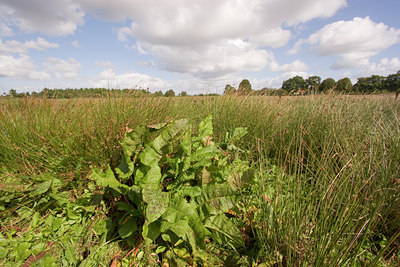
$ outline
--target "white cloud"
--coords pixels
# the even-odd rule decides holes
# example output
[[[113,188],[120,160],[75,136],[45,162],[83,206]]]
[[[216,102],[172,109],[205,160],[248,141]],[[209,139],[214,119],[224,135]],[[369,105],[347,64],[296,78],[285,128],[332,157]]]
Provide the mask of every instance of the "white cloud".
[[[390,59],[386,58],[381,59],[379,63],[376,63],[372,62],[363,66],[361,70],[361,76],[380,75],[386,76],[390,74],[396,73],[400,68],[400,58],[395,57],[395,58]]]
[[[104,70],[90,81],[91,86],[101,88],[122,88],[141,89],[145,89],[149,88],[151,91],[166,90],[166,88],[171,88],[171,83],[160,78],[150,76],[145,74],[135,73],[131,73],[117,74],[110,68]]]
[[[43,64],[45,68],[48,72],[54,73],[55,77],[58,79],[72,79],[77,77],[81,67],[80,63],[74,58],[70,58],[67,60],[62,59],[58,58],[51,57],[46,59],[46,60]]]
[[[270,63],[269,69],[270,68],[271,71],[276,72],[297,72],[306,71],[308,68],[307,64],[299,60],[296,60],[291,63],[280,65],[274,60]]]
[[[1,21],[0,22],[0,36],[12,36],[13,34],[13,32],[11,28],[5,23]]]
[[[80,8],[78,1],[72,0],[59,0],[55,1],[49,0],[13,0],[11,1],[2,1],[0,9],[0,19],[9,24],[16,25],[22,32],[40,32],[55,35],[62,35],[73,34],[77,27],[83,24],[83,19],[84,13]]]
[[[79,42],[80,41],[75,40],[73,41],[71,42],[73,43],[71,43],[73,47],[78,48],[82,47],[81,46]]]
[[[400,42],[400,29],[390,28],[386,25],[382,23],[374,23],[369,17],[361,18],[357,17],[350,21],[340,21],[327,25],[317,32],[311,35],[309,38],[300,40],[296,43],[292,50],[289,51],[289,54],[294,54],[300,51],[306,46],[308,51],[315,52],[321,56],[339,55],[341,57],[332,66],[333,69],[351,68],[361,67],[368,63],[371,57],[395,44]]]
[[[235,40],[226,40],[215,44],[203,45],[194,49],[191,47],[174,47],[163,45],[158,45],[144,44],[145,48],[152,54],[157,56],[161,62],[160,67],[172,72],[185,73],[189,73],[197,77],[205,79],[211,79],[217,77],[223,76],[230,73],[244,70],[253,71],[261,70],[267,63],[270,56],[268,51],[261,49],[256,49],[250,44]]]
[[[55,43],[51,43],[42,38],[38,37],[35,42],[34,40],[26,41],[23,43],[20,42],[15,40],[9,40],[3,43],[1,39],[0,40],[0,53],[20,53],[27,54],[29,49],[34,49],[43,51],[49,48],[57,48],[60,46],[59,45]]]
[[[156,56],[160,61],[160,66],[169,71],[184,73],[189,73],[198,77],[209,78],[239,72],[243,70],[259,70],[266,66],[270,54],[264,47],[280,47],[286,44],[291,37],[291,31],[282,28],[282,25],[292,25],[308,21],[314,18],[331,16],[340,8],[346,6],[346,0],[301,0],[295,1],[289,0],[273,1],[255,0],[251,1],[243,0],[220,0],[187,1],[175,0],[168,1],[158,0],[144,0],[136,1],[118,0],[114,1],[102,0],[95,1],[87,0],[81,0],[82,8],[87,12],[100,18],[116,21],[130,20],[131,24],[118,30],[118,37],[119,41],[128,41],[132,38],[136,43],[134,47],[141,53]],[[295,66],[287,65],[287,70]]]
[[[250,37],[250,42],[255,44],[258,46],[266,46],[274,48],[278,48],[284,46],[289,41],[291,37],[291,33],[289,30],[285,30],[281,28],[275,28],[259,33],[258,33]]]
[[[11,55],[0,55],[0,77],[7,77],[20,79],[27,80],[45,80],[50,78],[49,74],[44,72],[36,71],[37,67],[34,63],[29,56],[21,54],[19,57],[14,57]]]

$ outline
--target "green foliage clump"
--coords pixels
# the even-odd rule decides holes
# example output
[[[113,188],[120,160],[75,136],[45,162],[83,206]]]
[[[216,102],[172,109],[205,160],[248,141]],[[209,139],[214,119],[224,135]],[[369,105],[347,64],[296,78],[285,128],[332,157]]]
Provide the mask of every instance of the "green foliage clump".
[[[303,77],[299,76],[295,76],[283,82],[282,86],[282,90],[283,89],[288,92],[296,91],[297,90],[306,88],[306,83]]]
[[[252,91],[252,87],[249,81],[250,80],[244,79],[239,85],[237,92],[240,95],[249,95]]]
[[[138,127],[134,130],[126,133],[124,138],[120,143],[120,162],[113,166],[108,165],[105,171],[94,169],[91,177],[100,186],[109,189],[111,205],[117,207],[112,216],[118,227],[118,235],[132,245],[136,243],[138,234],[142,237],[147,245],[157,244],[157,251],[167,258],[171,253],[178,257],[180,251],[204,260],[205,240],[211,239],[235,249],[244,248],[244,242],[236,221],[224,214],[235,208],[242,193],[238,190],[254,178],[248,163],[237,156],[241,151],[234,143],[247,133],[246,128],[236,128],[233,132],[225,134],[224,142],[217,144],[212,141],[213,133],[212,116],[210,115],[198,125],[198,135],[193,135],[193,130],[186,119],[154,125]]]
[[[338,80],[335,87],[336,91],[345,93],[349,93],[352,89],[353,86],[351,81],[350,79],[346,77],[347,78],[343,78],[339,80]]]
[[[175,93],[173,89],[169,89],[169,90],[165,92],[165,96],[168,97],[174,97],[175,95]]]
[[[322,92],[328,92],[329,90],[333,90],[335,86],[335,80],[332,78],[328,78],[324,80],[323,80],[319,88],[319,91]]]

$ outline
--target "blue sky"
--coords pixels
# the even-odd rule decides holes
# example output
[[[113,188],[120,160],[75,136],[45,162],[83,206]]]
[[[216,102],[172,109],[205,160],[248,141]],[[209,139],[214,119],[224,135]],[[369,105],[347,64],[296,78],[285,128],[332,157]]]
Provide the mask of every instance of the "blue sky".
[[[0,93],[8,92],[12,88],[20,92],[41,90],[45,87],[52,88],[77,88],[94,87],[117,88],[144,88],[153,91],[173,89],[177,92],[186,91],[190,94],[214,92],[222,93],[226,84],[238,85],[242,79],[249,79],[255,89],[266,87],[279,88],[284,80],[297,75],[305,77],[317,75],[324,79],[330,77],[337,79],[348,77],[354,82],[360,77],[375,74],[386,75],[400,71],[400,21],[397,16],[400,4],[397,0],[241,0],[81,0],[0,0]]]

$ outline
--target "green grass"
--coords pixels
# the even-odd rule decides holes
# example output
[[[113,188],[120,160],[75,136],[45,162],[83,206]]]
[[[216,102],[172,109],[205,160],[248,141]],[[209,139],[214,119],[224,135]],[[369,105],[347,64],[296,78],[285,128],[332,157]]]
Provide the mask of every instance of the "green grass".
[[[400,194],[400,103],[388,96],[310,96],[306,97],[190,97],[168,98],[114,98],[59,100],[29,98],[17,100],[0,100],[0,179],[3,187],[12,188],[22,187],[22,191],[41,180],[33,177],[54,176],[64,183],[63,191],[68,193],[72,199],[79,199],[86,194],[91,166],[102,167],[109,163],[117,146],[125,131],[139,125],[166,121],[170,119],[187,118],[195,125],[212,113],[214,120],[214,139],[221,140],[225,133],[237,127],[247,127],[250,133],[240,142],[240,147],[249,150],[249,159],[255,164],[260,175],[260,183],[254,186],[259,192],[254,198],[256,211],[253,219],[249,220],[254,232],[255,245],[252,251],[240,252],[240,258],[259,263],[295,266],[299,265],[360,266],[371,264],[394,265],[399,264]],[[17,208],[11,204],[2,205],[3,209],[0,213],[3,238],[11,227],[17,225],[22,229],[29,226],[29,219],[18,219]],[[83,244],[87,237],[83,235],[72,242],[81,262],[95,244]],[[18,197],[20,207],[25,206],[34,209],[34,197],[28,192]],[[99,220],[105,211],[101,210],[90,214]],[[41,218],[46,219],[49,214],[44,207],[40,212]],[[54,251],[64,250],[69,246],[62,242]],[[129,248],[120,245],[123,254],[129,252]],[[109,242],[98,250],[119,243]],[[56,259],[66,257],[60,252]],[[113,254],[103,264],[108,265]],[[107,242],[100,237],[96,242]],[[52,242],[58,243],[56,236]]]

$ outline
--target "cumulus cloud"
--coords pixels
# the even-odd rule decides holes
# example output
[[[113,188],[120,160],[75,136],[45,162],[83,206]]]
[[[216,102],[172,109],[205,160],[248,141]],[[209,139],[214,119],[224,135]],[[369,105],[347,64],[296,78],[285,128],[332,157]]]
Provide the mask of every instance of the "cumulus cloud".
[[[62,59],[53,57],[51,57],[46,59],[46,60],[43,64],[45,68],[48,72],[53,73],[57,79],[72,79],[77,77],[81,67],[81,64],[74,58],[70,58],[67,60]]]
[[[62,35],[73,34],[78,26],[83,25],[84,19],[84,11],[82,11],[78,2],[74,0],[59,0],[55,2],[51,0],[8,0],[6,1],[2,1],[0,8],[0,20],[10,25],[15,25],[21,32],[40,32],[55,35]]]
[[[91,86],[95,87],[104,88],[123,88],[142,89],[146,89],[148,88],[152,91],[164,90],[171,87],[171,83],[167,81],[160,78],[150,76],[145,74],[137,73],[132,73],[116,74],[112,68],[105,69],[91,80]]]
[[[201,78],[210,79],[228,74],[232,72],[247,70],[257,71],[262,69],[268,62],[270,55],[268,51],[261,49],[255,49],[251,44],[239,40],[225,40],[215,44],[205,45],[195,48],[183,46],[178,49],[174,47],[163,45],[155,45],[145,44],[144,46],[151,54],[155,55],[159,58],[160,62],[159,66],[164,69],[171,72],[188,73]]]
[[[20,53],[27,54],[29,49],[34,49],[43,51],[49,48],[58,48],[59,46],[58,44],[49,42],[42,38],[38,37],[34,42],[34,40],[26,41],[23,43],[20,42],[15,40],[9,40],[3,43],[1,39],[0,40],[0,53]]]
[[[0,77],[7,77],[20,79],[27,80],[45,80],[50,78],[49,73],[37,71],[37,67],[28,55],[23,55],[22,53],[19,57],[15,57],[11,55],[0,55]]]
[[[332,69],[354,68],[363,66],[368,63],[371,57],[395,44],[400,42],[400,29],[390,28],[386,25],[382,23],[375,23],[368,17],[363,18],[357,17],[350,21],[340,21],[324,26],[323,28],[306,39],[299,40],[288,54],[294,54],[304,49],[316,53],[321,56],[339,55],[341,57],[332,65]]]
[[[160,62],[160,66],[169,71],[184,73],[189,73],[197,77],[206,78],[213,78],[244,70],[259,70],[267,65],[270,54],[266,47],[276,48],[284,45],[291,39],[291,32],[283,27],[305,22],[314,18],[332,16],[340,8],[346,6],[346,0],[332,0],[327,2],[320,0],[299,0],[294,2],[290,0],[272,1],[256,0],[252,1],[242,0],[225,0],[181,1],[145,0],[135,1],[117,0],[112,2],[105,0],[94,1],[88,0],[80,0],[82,8],[89,13],[100,18],[104,18],[115,21],[128,20],[131,24],[118,29],[118,40],[123,41],[136,40],[134,46],[140,53],[154,55]],[[288,65],[283,68],[301,67],[298,61],[292,65]]]
[[[11,28],[5,23],[1,21],[0,22],[0,36],[12,36],[13,34],[13,32]]]
[[[400,68],[400,58],[395,57],[395,58],[390,59],[386,58],[381,59],[378,63],[371,62],[371,63],[364,65],[360,72],[361,76],[369,76],[373,74],[386,76],[390,74],[396,73]]]

